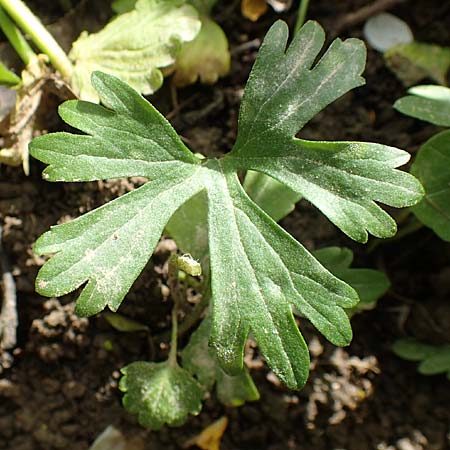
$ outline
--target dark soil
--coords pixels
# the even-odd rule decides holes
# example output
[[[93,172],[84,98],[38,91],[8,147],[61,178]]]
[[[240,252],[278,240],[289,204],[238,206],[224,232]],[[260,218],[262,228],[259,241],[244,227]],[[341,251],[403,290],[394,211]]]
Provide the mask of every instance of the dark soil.
[[[213,396],[206,401],[201,415],[190,418],[183,427],[152,432],[141,429],[133,418],[122,409],[118,382],[120,368],[132,361],[148,358],[149,352],[158,360],[168,348],[149,349],[147,335],[118,333],[100,315],[86,320],[73,314],[75,295],[49,300],[34,294],[34,279],[43,259],[32,254],[32,242],[52,225],[78,216],[139,185],[139,179],[79,184],[51,184],[40,180],[41,165],[32,159],[30,176],[25,178],[20,169],[3,167],[0,179],[0,212],[3,218],[3,244],[12,265],[18,293],[18,344],[13,350],[0,352],[0,450],[85,450],[110,423],[127,435],[141,440],[145,450],[178,449],[191,437],[224,414],[231,421],[222,441],[221,450],[326,450],[331,449],[362,450],[441,450],[450,448],[450,385],[444,376],[426,377],[417,374],[415,364],[398,359],[389,349],[396,338],[410,334],[430,343],[450,343],[450,246],[425,229],[398,241],[381,243],[369,254],[366,247],[351,242],[310,205],[301,202],[294,213],[281,224],[310,249],[331,245],[348,245],[356,252],[356,265],[386,270],[393,285],[376,309],[353,317],[354,339],[350,348],[337,349],[327,342],[307,323],[300,323],[312,353],[312,372],[304,391],[292,392],[283,387],[256,355],[251,369],[262,399],[236,409],[222,407]],[[242,18],[236,1],[217,8],[217,18],[229,36],[233,54],[232,73],[212,88],[198,85],[178,92],[179,113],[173,113],[168,82],[151,100],[167,115],[191,148],[209,155],[229,150],[235,136],[239,100],[257,50],[241,45],[262,36],[277,17],[273,12],[254,24]],[[369,49],[366,73],[367,85],[352,92],[321,112],[301,133],[310,139],[375,141],[415,152],[437,129],[401,115],[393,110],[392,103],[406,92],[404,86],[385,68],[381,55]],[[154,336],[167,331],[170,308],[161,291],[161,272],[167,253],[163,244],[128,296],[119,312],[148,324]],[[450,4],[435,0],[418,0],[401,3],[391,11],[408,22],[419,40],[450,45]],[[311,2],[309,17],[319,20],[331,35],[343,15],[359,9],[369,2],[362,0],[331,1],[318,0]],[[61,30],[77,34],[65,25],[62,9],[42,1],[32,3]],[[88,9],[87,27],[94,29],[108,18],[100,8]],[[62,129],[52,107],[45,116],[47,130]],[[356,24],[341,31],[341,37],[362,37],[362,24]],[[292,12],[282,17],[292,25],[296,19]]]

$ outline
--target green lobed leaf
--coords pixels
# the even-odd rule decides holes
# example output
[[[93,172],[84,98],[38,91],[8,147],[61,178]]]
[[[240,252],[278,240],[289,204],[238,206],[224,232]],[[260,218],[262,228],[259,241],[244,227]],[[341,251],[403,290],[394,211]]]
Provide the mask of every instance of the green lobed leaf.
[[[313,255],[332,273],[340,279],[344,281],[354,288],[358,294],[360,301],[350,312],[357,312],[363,310],[374,308],[378,299],[386,293],[390,286],[390,282],[386,274],[378,270],[361,268],[351,268],[350,266],[353,260],[353,253],[349,248],[331,247],[327,247],[313,252]]]
[[[215,383],[218,398],[220,402],[226,405],[237,407],[242,405],[247,401],[254,401],[259,399],[259,393],[246,367],[238,374],[234,376],[228,375],[221,369],[219,365],[213,349],[209,347],[208,342],[211,330],[211,319],[208,315],[192,335],[187,346],[183,349],[182,356],[182,363],[184,368],[197,378],[206,391],[210,391]]]
[[[408,90],[409,95],[399,99],[394,104],[394,108],[406,115],[422,120],[426,121],[439,126],[450,127],[450,89],[446,87],[433,85],[424,85],[422,86],[416,86]]]
[[[135,91],[115,77],[99,72],[93,74],[93,83],[105,107],[84,102],[69,103],[60,110],[65,121],[89,135],[52,134],[35,139],[30,146],[31,154],[49,165],[44,174],[49,180],[90,180],[142,175],[150,180],[143,186],[71,222],[54,227],[37,241],[35,251],[40,254],[56,253],[42,268],[37,279],[37,291],[46,296],[60,296],[86,284],[77,303],[77,312],[87,315],[97,312],[107,305],[115,311],[145,265],[170,218],[182,205],[201,192],[206,192],[211,285],[211,344],[221,367],[229,375],[242,373],[245,341],[251,331],[272,371],[290,388],[301,388],[306,381],[309,369],[308,349],[292,313],[293,308],[309,320],[335,345],[347,345],[353,336],[346,310],[358,303],[358,296],[352,288],[329,272],[300,244],[280,227],[247,196],[238,178],[240,169],[259,170],[282,182],[318,205],[351,236],[364,240],[367,236],[366,228],[377,236],[394,233],[395,222],[375,204],[374,199],[396,206],[414,203],[421,197],[421,187],[412,176],[392,169],[408,159],[407,153],[377,144],[309,142],[293,138],[297,130],[323,107],[362,81],[359,75],[364,65],[364,49],[359,40],[334,41],[314,69],[309,68],[323,45],[323,30],[313,21],[302,28],[285,54],[287,26],[278,21],[268,33],[246,89],[240,115],[238,141],[232,152],[220,159],[199,159],[187,149],[165,119]]]
[[[423,343],[414,338],[404,338],[396,340],[392,348],[395,354],[407,360],[420,362],[418,369],[419,373],[426,375],[434,375],[443,373],[447,373],[447,376],[450,380],[450,345],[431,345]]]
[[[363,242],[367,241],[367,231],[378,237],[390,237],[396,233],[396,222],[374,202],[378,201],[396,207],[404,207],[417,203],[423,195],[421,185],[409,174],[393,169],[409,161],[409,154],[397,149],[378,144],[351,142],[313,142],[294,138],[295,134],[317,113],[334,100],[353,88],[364,83],[360,75],[365,65],[365,48],[362,42],[356,39],[341,40],[336,39],[315,66],[310,69],[324,43],[324,32],[315,22],[309,22],[303,26],[286,51],[288,28],[280,22],[271,28],[262,46],[246,87],[240,113],[237,142],[227,159],[238,168],[256,170],[271,176],[314,204],[345,233],[354,239]]]
[[[425,197],[420,203],[412,207],[412,211],[421,222],[430,228],[443,240],[450,241],[450,131],[444,131],[434,136],[422,145],[411,167],[411,173],[419,179],[425,188]]]
[[[151,94],[161,86],[163,81],[163,76],[160,69],[167,67],[173,64],[183,42],[187,42],[193,40],[199,31],[201,26],[196,10],[181,0],[138,0],[133,10],[122,14],[113,20],[99,32],[88,35],[85,31],[74,43],[69,56],[74,62],[74,71],[71,84],[82,99],[96,101],[98,100],[97,94],[90,84],[91,73],[100,70],[117,76],[145,95]]]
[[[139,422],[142,426],[156,430],[160,429],[162,425],[167,424],[173,426],[179,426],[184,422],[189,414],[197,415],[200,411],[202,404],[203,390],[196,380],[185,370],[176,365],[172,366],[169,362],[154,363],[139,361],[124,367],[121,371],[123,375],[118,388],[126,394],[123,398],[123,405],[130,413],[137,414]]]

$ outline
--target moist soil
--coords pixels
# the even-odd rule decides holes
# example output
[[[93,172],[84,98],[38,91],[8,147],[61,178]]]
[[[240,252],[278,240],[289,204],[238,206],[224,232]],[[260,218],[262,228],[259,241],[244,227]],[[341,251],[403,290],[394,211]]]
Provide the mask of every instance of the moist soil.
[[[400,239],[363,246],[349,240],[310,205],[303,201],[281,225],[310,249],[333,245],[349,246],[355,253],[355,266],[385,270],[393,285],[374,310],[358,314],[352,320],[354,339],[350,346],[341,350],[326,342],[307,322],[298,322],[310,347],[312,361],[309,382],[300,393],[284,388],[266,366],[251,342],[247,358],[262,399],[235,409],[222,406],[212,393],[199,416],[190,418],[184,426],[153,431],[143,430],[121,406],[121,394],[118,388],[121,367],[133,361],[151,358],[160,361],[167,353],[167,344],[151,346],[145,333],[120,333],[111,327],[102,314],[88,319],[74,315],[75,294],[58,299],[45,299],[34,292],[34,279],[44,260],[32,253],[32,243],[52,225],[72,219],[138,186],[143,180],[131,179],[79,184],[47,183],[41,180],[42,164],[31,159],[31,173],[27,178],[19,168],[2,167],[0,178],[0,211],[3,223],[3,248],[11,264],[17,289],[19,322],[17,347],[0,353],[0,450],[86,450],[109,424],[135,440],[135,450],[182,449],[187,441],[219,417],[226,416],[230,422],[221,442],[221,450],[310,450],[347,449],[443,450],[449,448],[450,414],[450,382],[443,376],[426,377],[417,373],[415,364],[397,358],[390,349],[398,337],[414,336],[428,343],[450,343],[450,247],[426,228]],[[294,25],[294,12],[277,15],[272,11],[253,24],[241,16],[238,2],[219,2],[215,15],[229,37],[232,54],[231,74],[213,86],[197,85],[178,91],[176,100],[168,82],[151,100],[170,120],[191,148],[209,155],[219,154],[229,150],[235,137],[239,100],[262,36],[279,16]],[[422,143],[439,129],[401,115],[392,108],[393,101],[405,94],[405,88],[385,66],[381,55],[369,49],[365,76],[368,84],[347,94],[313,119],[301,133],[301,137],[324,140],[365,140],[396,146],[414,154]],[[155,343],[168,330],[171,304],[165,297],[164,267],[173,243],[163,239],[156,253],[132,289],[118,312],[149,325]],[[418,40],[450,45],[450,4],[440,1],[420,0],[399,2],[390,11],[407,21]],[[95,2],[95,7],[80,3],[73,12],[64,11],[58,2],[29,2],[60,38],[69,42],[83,28],[96,31],[111,15],[107,2]],[[346,25],[341,18],[374,2],[351,0],[336,2],[319,0],[311,2],[309,16],[323,24],[329,36],[338,33],[342,37],[362,37],[362,23]],[[55,114],[56,98],[49,98],[41,115],[42,129],[52,131],[65,129]]]

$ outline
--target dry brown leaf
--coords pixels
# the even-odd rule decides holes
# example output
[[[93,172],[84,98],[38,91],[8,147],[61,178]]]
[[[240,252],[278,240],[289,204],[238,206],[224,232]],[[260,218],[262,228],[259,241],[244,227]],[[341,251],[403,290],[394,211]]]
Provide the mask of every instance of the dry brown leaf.
[[[196,436],[190,439],[185,443],[183,447],[186,448],[196,446],[203,450],[220,450],[220,445],[221,439],[228,425],[228,418],[224,416],[219,419],[208,426],[200,433]]]
[[[257,21],[262,15],[266,13],[268,9],[268,5],[266,0],[242,0],[241,9],[242,15],[252,21]]]
[[[22,80],[17,92],[15,106],[7,117],[0,123],[0,133],[3,138],[3,148],[0,149],[0,163],[15,166],[22,164],[25,175],[29,175],[29,164],[28,145],[34,133],[34,125],[36,121],[36,114],[45,92],[52,92],[63,99],[74,98],[74,95],[63,81],[56,78],[48,67],[47,62],[48,59],[46,55],[37,55],[22,72],[21,76]]]

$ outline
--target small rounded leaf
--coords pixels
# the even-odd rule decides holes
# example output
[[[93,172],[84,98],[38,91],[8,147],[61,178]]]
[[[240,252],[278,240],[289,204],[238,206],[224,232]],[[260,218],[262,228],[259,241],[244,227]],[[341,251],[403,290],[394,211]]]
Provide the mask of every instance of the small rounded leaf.
[[[183,424],[189,414],[197,415],[201,411],[203,392],[201,386],[188,372],[177,365],[172,365],[168,362],[154,363],[139,361],[122,368],[123,377],[120,382],[120,388],[125,394],[123,401],[124,407],[130,412],[138,415],[138,421],[144,427],[158,430],[165,424],[172,426],[178,426]]]

